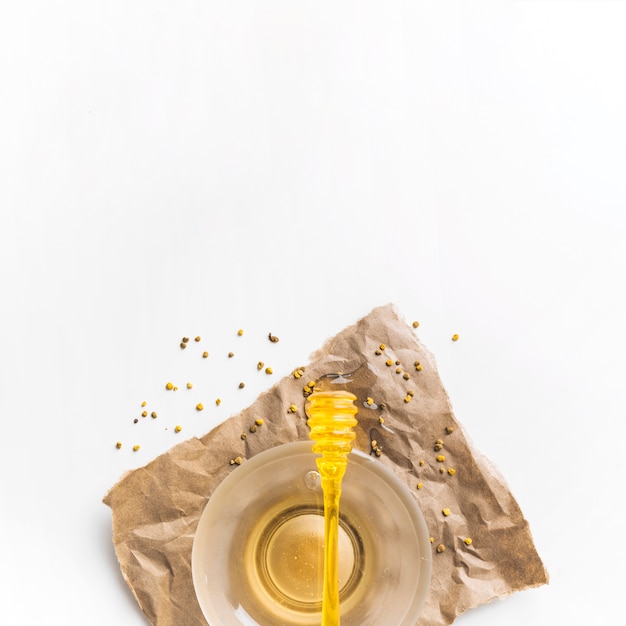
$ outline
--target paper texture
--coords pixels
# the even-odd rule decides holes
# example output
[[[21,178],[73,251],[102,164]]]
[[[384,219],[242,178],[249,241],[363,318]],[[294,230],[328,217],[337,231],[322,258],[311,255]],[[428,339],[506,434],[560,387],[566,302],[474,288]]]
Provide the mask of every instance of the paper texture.
[[[126,474],[106,495],[103,501],[112,508],[113,540],[123,575],[150,622],[156,626],[207,626],[195,596],[191,572],[191,552],[195,529],[208,499],[224,477],[238,468],[229,461],[239,455],[244,460],[270,447],[298,440],[308,440],[303,384],[329,372],[350,372],[369,362],[367,388],[353,389],[359,407],[356,448],[370,453],[372,438],[384,449],[378,460],[393,470],[409,487],[419,504],[433,539],[433,577],[430,591],[419,626],[446,626],[468,609],[519,590],[548,583],[548,575],[535,548],[527,522],[503,479],[488,461],[472,448],[454,414],[436,369],[434,358],[420,343],[414,330],[403,320],[392,305],[380,307],[327,342],[311,358],[303,378],[285,377],[247,408],[199,439],[193,438],[174,447],[145,466]],[[264,426],[243,441],[240,436],[258,418],[264,419]],[[368,396],[385,409],[363,408]],[[438,438],[444,442],[442,450],[434,450]],[[381,344],[386,344],[381,355],[374,354]],[[409,390],[414,392],[410,401],[405,402]],[[297,413],[288,412],[291,405],[297,406]],[[421,364],[421,372],[415,369],[416,360]],[[444,508],[451,510],[447,517],[441,512]],[[436,552],[441,543],[446,551]],[[471,546],[463,542],[471,537]]]

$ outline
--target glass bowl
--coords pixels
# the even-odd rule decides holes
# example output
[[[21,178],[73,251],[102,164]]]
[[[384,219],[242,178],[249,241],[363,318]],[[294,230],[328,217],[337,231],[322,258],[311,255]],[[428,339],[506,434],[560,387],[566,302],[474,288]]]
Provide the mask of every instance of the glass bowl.
[[[323,497],[311,441],[302,441],[281,445],[258,454],[235,469],[218,487],[209,500],[200,518],[192,548],[192,572],[195,591],[202,611],[210,626],[304,626],[320,624],[323,572]],[[428,591],[431,575],[431,548],[427,526],[413,495],[401,481],[377,459],[355,450],[349,454],[340,505],[339,560],[341,626],[392,624],[396,626],[415,626]]]

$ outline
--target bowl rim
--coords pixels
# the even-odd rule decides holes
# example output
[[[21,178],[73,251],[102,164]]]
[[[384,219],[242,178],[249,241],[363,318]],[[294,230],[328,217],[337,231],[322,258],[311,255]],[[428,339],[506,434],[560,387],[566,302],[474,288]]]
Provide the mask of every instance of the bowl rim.
[[[216,501],[219,505],[220,494],[228,493],[232,483],[234,487],[241,481],[261,467],[288,457],[301,456],[309,456],[314,459],[322,456],[312,451],[312,442],[308,440],[297,440],[276,445],[257,453],[238,466],[219,483],[207,500],[199,517],[193,539],[191,559],[191,569],[194,592],[204,617],[213,626],[215,617],[207,615],[205,603],[199,590],[207,585],[201,578],[202,563],[198,554],[199,539],[203,524],[212,515]],[[392,484],[396,495],[413,521],[420,553],[420,577],[424,577],[426,583],[418,588],[412,602],[407,608],[407,613],[423,609],[432,579],[432,554],[429,531],[424,516],[416,498],[404,481],[380,460],[357,449],[353,449],[348,456],[348,464],[356,464],[378,475],[384,482]]]

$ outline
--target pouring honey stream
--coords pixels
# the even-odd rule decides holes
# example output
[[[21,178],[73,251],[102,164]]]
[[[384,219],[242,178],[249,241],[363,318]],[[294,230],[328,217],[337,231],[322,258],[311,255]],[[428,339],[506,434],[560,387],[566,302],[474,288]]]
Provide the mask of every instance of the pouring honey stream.
[[[306,409],[310,430],[310,437],[314,442],[312,449],[314,453],[321,454],[316,460],[321,480],[324,505],[324,556],[322,610],[322,626],[340,626],[340,617],[338,557],[339,512],[342,484],[347,464],[347,456],[351,450],[356,434],[353,429],[357,424],[356,418],[357,408],[354,403],[356,396],[345,389],[345,383],[349,382],[349,378],[339,375],[328,375],[319,380],[312,395],[308,398]]]

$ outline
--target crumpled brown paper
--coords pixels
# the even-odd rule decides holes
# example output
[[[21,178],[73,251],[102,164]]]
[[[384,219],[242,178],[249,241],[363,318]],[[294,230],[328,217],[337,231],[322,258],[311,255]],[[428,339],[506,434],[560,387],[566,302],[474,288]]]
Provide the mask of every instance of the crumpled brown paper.
[[[112,508],[113,539],[121,571],[145,614],[154,626],[207,626],[194,593],[191,570],[191,552],[195,529],[208,499],[224,477],[238,468],[229,461],[240,455],[244,460],[272,446],[309,438],[304,409],[303,382],[331,372],[350,372],[369,362],[368,388],[353,389],[359,407],[356,448],[370,453],[372,438],[384,449],[379,461],[393,470],[407,485],[419,503],[433,539],[433,572],[431,588],[419,626],[446,626],[467,609],[519,590],[548,583],[548,575],[533,544],[529,526],[503,479],[486,459],[472,449],[452,410],[432,357],[391,304],[377,309],[333,338],[313,355],[302,380],[288,375],[247,408],[199,439],[193,438],[175,446],[145,466],[128,473],[105,495],[104,502]],[[258,418],[264,418],[264,426],[243,441],[240,436]],[[367,396],[386,408],[367,409]],[[443,440],[443,450],[434,451],[436,439]],[[381,343],[387,346],[380,356],[374,353]],[[288,411],[293,403],[298,409],[295,414]],[[450,516],[442,515],[443,508],[450,508]],[[409,389],[415,394],[405,403]],[[437,461],[437,455],[445,455],[445,462]],[[419,360],[422,370],[416,371],[415,362]],[[441,543],[446,551],[435,551]],[[463,542],[471,537],[471,546]]]

